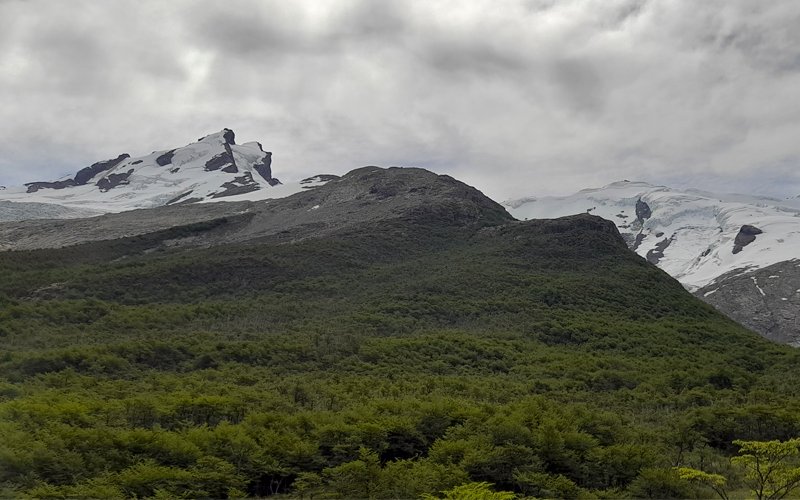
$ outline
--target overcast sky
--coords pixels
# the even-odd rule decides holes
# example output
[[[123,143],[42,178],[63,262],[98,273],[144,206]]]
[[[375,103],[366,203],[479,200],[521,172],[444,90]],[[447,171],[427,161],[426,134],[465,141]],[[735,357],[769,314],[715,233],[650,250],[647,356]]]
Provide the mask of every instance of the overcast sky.
[[[55,178],[124,151],[134,156],[183,145],[226,126],[235,130],[238,142],[257,140],[273,153],[273,174],[287,181],[319,173],[342,173],[363,165],[421,166],[462,179],[498,199],[535,194],[564,194],[622,179],[783,196],[800,194],[800,1],[794,0],[361,0],[214,0],[0,0],[0,185]]]

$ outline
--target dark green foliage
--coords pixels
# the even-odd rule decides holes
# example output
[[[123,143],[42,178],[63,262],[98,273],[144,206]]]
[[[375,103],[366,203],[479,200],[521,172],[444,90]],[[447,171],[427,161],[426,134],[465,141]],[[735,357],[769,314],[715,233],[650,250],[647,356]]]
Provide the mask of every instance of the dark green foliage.
[[[736,453],[732,440],[786,439],[800,434],[798,353],[790,348],[771,344],[726,319],[684,291],[678,283],[628,251],[606,223],[590,217],[476,228],[440,225],[441,214],[421,214],[414,225],[404,220],[292,244],[271,242],[188,250],[158,250],[177,231],[205,231],[213,228],[189,227],[127,240],[57,250],[0,253],[0,492],[48,497],[178,496],[213,497],[274,495],[410,498],[484,481],[501,490],[543,497],[685,496],[697,493],[675,478],[670,466],[706,467]]]

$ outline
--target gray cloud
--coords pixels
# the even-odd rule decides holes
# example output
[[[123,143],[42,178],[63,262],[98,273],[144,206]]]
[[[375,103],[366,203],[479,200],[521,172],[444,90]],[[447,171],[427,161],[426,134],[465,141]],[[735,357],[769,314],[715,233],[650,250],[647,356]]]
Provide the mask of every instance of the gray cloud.
[[[792,0],[757,2],[746,0],[523,0],[503,2],[439,0],[233,1],[147,0],[0,0],[0,185],[57,177],[124,151],[135,155],[179,145],[221,127],[233,127],[241,140],[259,140],[274,152],[275,175],[289,180],[320,172],[340,173],[364,164],[423,166],[461,178],[497,198],[572,191],[624,178],[779,195],[797,194],[800,122],[800,5]]]

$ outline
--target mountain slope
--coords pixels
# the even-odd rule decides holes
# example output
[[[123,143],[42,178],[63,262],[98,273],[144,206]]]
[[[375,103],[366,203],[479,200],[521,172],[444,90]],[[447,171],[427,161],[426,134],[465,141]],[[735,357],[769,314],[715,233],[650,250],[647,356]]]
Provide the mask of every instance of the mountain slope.
[[[199,202],[279,198],[318,185],[335,176],[317,176],[292,185],[284,185],[272,175],[270,152],[265,152],[258,141],[236,145],[234,132],[228,128],[201,138],[196,142],[180,148],[158,151],[135,159],[124,153],[114,159],[98,162],[77,172],[74,176],[54,181],[31,182],[20,188],[10,188],[0,191],[0,199],[9,202],[31,202],[106,212],[116,212],[169,205]]]
[[[735,272],[718,278],[711,284],[698,290],[696,294],[707,302],[724,311],[735,320],[775,341],[800,347],[800,259],[793,259],[741,274]]]
[[[597,189],[588,189],[567,197],[530,198],[504,202],[505,207],[517,218],[546,218],[586,212],[614,221],[632,249],[667,272],[693,291],[703,290],[699,295],[704,300],[722,277],[747,276],[756,271],[800,257],[800,209],[795,200],[779,200],[738,195],[721,195],[698,191],[681,191],[639,182],[623,181]],[[721,310],[734,317],[762,315],[775,306],[775,301],[784,301],[785,295],[762,294],[756,287],[738,289],[748,296],[746,313],[740,310],[734,301],[710,300]],[[781,341],[800,339],[800,330],[794,320],[777,319],[778,327],[764,328],[760,322],[744,322],[770,338]],[[780,279],[795,280],[800,278],[800,269],[789,266]],[[745,283],[752,278],[739,280]]]
[[[474,189],[449,177],[414,168],[396,168],[362,167],[343,176],[285,198],[253,202],[191,204],[109,214],[90,219],[27,221],[0,224],[0,249],[20,249],[51,248],[87,242],[133,236],[185,225],[212,221],[226,218],[225,231],[171,242],[175,245],[210,245],[240,242],[269,237],[291,240],[319,236],[372,221],[382,221],[417,216],[424,212],[432,216],[448,218],[454,223],[459,221],[486,224],[512,220],[503,208]]]
[[[313,191],[258,204],[257,211],[118,239],[89,239],[72,247],[0,252],[0,331],[6,351],[0,359],[0,455],[8,466],[0,469],[0,487],[5,495],[95,497],[329,495],[344,497],[414,498],[473,481],[488,481],[497,488],[537,497],[624,496],[692,497],[706,493],[671,476],[672,465],[722,464],[734,452],[733,439],[783,439],[800,433],[799,352],[761,339],[690,295],[678,282],[629,251],[613,223],[586,214],[555,220],[515,222],[500,206],[458,181],[415,169],[360,169]],[[292,218],[269,213],[279,202]],[[281,231],[268,230],[269,220],[281,225]],[[163,207],[160,213],[193,207]],[[345,213],[353,223],[335,223]]]

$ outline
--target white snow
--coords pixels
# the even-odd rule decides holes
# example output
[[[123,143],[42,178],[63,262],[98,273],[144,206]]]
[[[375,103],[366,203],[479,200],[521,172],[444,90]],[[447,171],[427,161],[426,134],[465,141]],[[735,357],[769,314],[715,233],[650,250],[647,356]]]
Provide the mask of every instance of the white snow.
[[[751,278],[755,286],[758,290],[762,296],[766,296],[766,294],[762,288],[758,285],[757,279],[755,276],[751,276]]]
[[[717,194],[694,190],[680,190],[638,182],[614,182],[602,188],[583,190],[571,196],[557,197],[530,197],[504,202],[505,208],[519,220],[559,217],[588,212],[614,222],[622,233],[634,235],[640,231],[645,237],[635,252],[645,257],[660,242],[668,238],[672,240],[657,265],[691,289],[703,287],[727,272],[759,269],[776,263],[800,258],[800,204],[795,200],[782,200],[735,194]],[[744,224],[756,226],[764,232],[738,253],[733,255],[733,241]],[[652,212],[640,229],[636,227],[635,207],[638,199],[648,204]],[[624,210],[628,218],[616,217]]]

